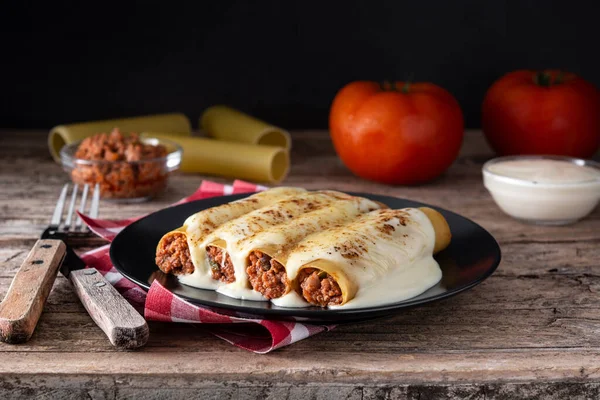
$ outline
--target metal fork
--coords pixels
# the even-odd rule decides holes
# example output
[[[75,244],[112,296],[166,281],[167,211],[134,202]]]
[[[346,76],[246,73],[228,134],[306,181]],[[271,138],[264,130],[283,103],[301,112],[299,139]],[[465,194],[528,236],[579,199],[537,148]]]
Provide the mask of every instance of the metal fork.
[[[86,264],[66,243],[67,239],[77,236],[89,236],[90,230],[75,213],[78,198],[80,212],[85,212],[90,189],[88,185],[84,185],[80,198],[78,185],[74,185],[65,220],[63,215],[70,185],[64,184],[49,225],[36,243],[16,274],[5,298],[0,305],[0,340],[10,343],[20,343],[28,340],[32,335],[56,276],[58,268],[70,280],[78,297],[96,324],[104,331],[115,346],[123,348],[136,348],[145,344],[149,333],[147,323],[135,310],[95,268],[86,268]],[[92,217],[98,217],[100,187],[96,183],[88,213]]]
[[[82,234],[87,235],[91,234],[89,228],[83,224],[80,216],[75,216],[75,212],[79,191],[79,184],[74,184],[68,209],[65,220],[63,220],[64,209],[70,185],[68,183],[63,186],[49,225],[47,229],[42,234],[42,238],[49,238],[58,235],[76,236]],[[93,191],[92,200],[88,211],[88,215],[93,218],[97,218],[99,210],[99,196],[100,192],[98,183],[96,184]],[[90,187],[88,184],[84,184],[79,203],[79,212],[84,214]]]

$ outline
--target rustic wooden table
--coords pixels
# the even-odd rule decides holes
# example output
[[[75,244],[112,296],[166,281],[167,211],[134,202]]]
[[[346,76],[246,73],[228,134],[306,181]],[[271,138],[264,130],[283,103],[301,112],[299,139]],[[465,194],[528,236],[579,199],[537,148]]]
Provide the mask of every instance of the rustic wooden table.
[[[342,326],[266,355],[257,355],[238,349],[206,333],[202,327],[184,324],[150,323],[150,341],[145,348],[135,351],[116,351],[86,313],[65,278],[59,275],[32,340],[24,345],[0,344],[0,399],[39,395],[49,398],[164,398],[170,395],[191,398],[279,398],[420,399],[447,398],[491,399],[523,398],[590,399],[600,397],[600,209],[584,221],[568,227],[543,227],[524,225],[507,217],[496,207],[482,184],[480,166],[491,154],[479,132],[468,132],[460,158],[443,177],[430,184],[416,187],[393,187],[365,181],[352,176],[335,156],[327,135],[323,132],[304,132],[294,135],[293,166],[286,185],[371,192],[408,198],[445,207],[476,221],[491,232],[502,246],[503,261],[496,274],[475,289],[441,302],[409,310],[389,319]],[[14,274],[50,217],[59,189],[68,177],[51,159],[46,148],[45,132],[0,131],[0,297],[4,296]],[[140,205],[101,204],[101,217],[121,218],[154,211],[194,191],[204,177],[178,174],[160,199]]]

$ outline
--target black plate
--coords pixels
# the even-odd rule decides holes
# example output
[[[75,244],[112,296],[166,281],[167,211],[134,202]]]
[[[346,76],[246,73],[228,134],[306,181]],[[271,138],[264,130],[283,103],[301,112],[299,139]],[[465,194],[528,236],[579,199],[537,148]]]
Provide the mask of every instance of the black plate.
[[[501,255],[499,246],[490,233],[470,220],[454,213],[435,207],[448,220],[453,236],[450,246],[436,256],[443,273],[442,280],[435,286],[418,296],[398,303],[376,307],[342,310],[331,310],[314,307],[295,309],[278,307],[268,302],[260,302],[234,299],[210,290],[204,290],[180,284],[175,277],[162,273],[154,263],[156,245],[164,234],[182,225],[186,218],[196,212],[242,198],[248,195],[231,195],[200,200],[167,208],[149,215],[131,224],[119,233],[111,244],[110,257],[115,267],[126,277],[147,290],[155,279],[159,279],[166,288],[178,296],[193,303],[207,307],[219,312],[234,315],[254,316],[271,319],[289,319],[319,322],[346,322],[370,319],[392,314],[406,308],[450,297],[475,286],[491,275],[500,263]],[[357,193],[351,193],[385,203],[392,208],[419,207],[427,204],[386,196]]]

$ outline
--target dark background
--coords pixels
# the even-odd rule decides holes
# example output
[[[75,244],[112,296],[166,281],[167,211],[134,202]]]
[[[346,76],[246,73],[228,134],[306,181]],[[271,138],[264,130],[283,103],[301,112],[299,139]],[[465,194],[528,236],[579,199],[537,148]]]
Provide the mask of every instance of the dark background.
[[[287,128],[326,128],[329,105],[337,90],[350,81],[364,79],[379,81],[410,78],[440,84],[456,96],[465,114],[467,127],[479,127],[479,108],[487,87],[505,72],[522,68],[564,68],[600,85],[598,1],[443,1],[250,1],[170,2],[166,1],[122,2],[111,8],[104,2],[2,2],[0,14],[1,56],[0,73],[0,127],[47,128],[60,123],[172,111],[186,112],[195,127],[202,109],[217,103],[229,104]]]

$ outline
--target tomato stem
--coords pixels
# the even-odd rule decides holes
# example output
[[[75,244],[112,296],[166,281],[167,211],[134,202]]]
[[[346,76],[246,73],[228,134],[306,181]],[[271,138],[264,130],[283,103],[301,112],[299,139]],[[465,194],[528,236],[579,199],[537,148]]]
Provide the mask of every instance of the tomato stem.
[[[401,92],[404,94],[408,94],[411,86],[411,82],[409,81],[406,81],[401,89]]]
[[[539,71],[533,75],[533,81],[536,85],[544,87],[550,87],[552,83],[551,75],[543,71]]]
[[[412,81],[409,81],[405,82],[402,87],[398,86],[397,82],[393,82],[391,83],[388,81],[382,81],[384,82],[380,83],[380,88],[385,91],[387,91],[400,92],[404,94],[408,94],[410,90]]]

